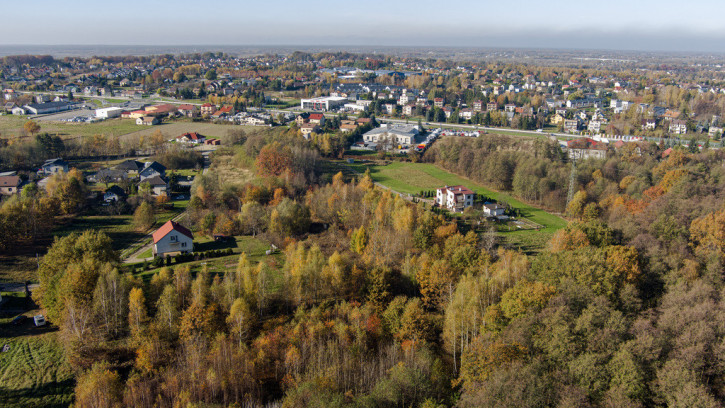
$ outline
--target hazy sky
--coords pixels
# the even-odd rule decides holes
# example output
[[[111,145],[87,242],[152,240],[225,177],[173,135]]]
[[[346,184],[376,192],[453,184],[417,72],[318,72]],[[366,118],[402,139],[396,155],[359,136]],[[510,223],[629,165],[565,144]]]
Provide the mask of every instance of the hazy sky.
[[[300,1],[266,0],[249,1],[131,0],[111,2],[79,0],[61,2],[57,0],[6,1],[0,7],[0,44],[43,44],[174,45],[346,45],[457,46],[630,49],[676,51],[725,51],[725,0],[611,0],[599,1],[575,0],[454,1],[428,0]]]

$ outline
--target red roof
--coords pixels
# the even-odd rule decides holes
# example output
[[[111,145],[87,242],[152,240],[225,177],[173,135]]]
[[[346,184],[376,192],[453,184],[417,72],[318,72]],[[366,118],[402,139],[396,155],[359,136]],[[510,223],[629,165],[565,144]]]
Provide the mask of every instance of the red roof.
[[[470,195],[474,194],[474,192],[467,188],[461,185],[456,185],[458,186],[447,186],[441,189],[445,195],[447,191],[451,191],[454,195],[461,194]]]
[[[193,110],[195,109],[194,105],[188,104],[183,104],[178,107],[181,110]]]
[[[187,132],[182,135],[177,137],[177,139],[181,139],[185,137],[189,139],[190,140],[200,140],[206,138],[196,132]]]
[[[158,242],[170,232],[174,230],[188,237],[193,239],[193,235],[187,228],[171,220],[169,220],[156,231],[152,235],[154,244]]]
[[[312,113],[309,115],[309,119],[320,120],[324,117],[324,115],[320,113]]]
[[[201,106],[203,107],[212,107],[213,105],[209,103],[206,103]]]
[[[567,147],[570,149],[589,149],[602,150],[606,150],[606,144],[594,140],[590,138],[577,138],[579,139],[574,139],[567,142]]]

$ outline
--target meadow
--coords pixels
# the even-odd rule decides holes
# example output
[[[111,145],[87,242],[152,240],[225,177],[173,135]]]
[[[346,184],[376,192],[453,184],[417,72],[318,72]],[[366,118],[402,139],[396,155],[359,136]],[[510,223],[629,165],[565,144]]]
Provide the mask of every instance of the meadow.
[[[431,190],[448,185],[462,185],[470,189],[479,195],[500,203],[504,202],[519,210],[522,216],[531,221],[544,226],[539,230],[515,230],[509,231],[504,228],[499,228],[499,233],[509,244],[518,247],[527,252],[534,252],[543,248],[554,232],[566,226],[566,220],[558,216],[519,200],[508,194],[492,190],[472,181],[442,169],[432,164],[403,162],[394,162],[387,164],[368,164],[360,163],[348,165],[360,174],[369,169],[372,180],[400,193],[415,195],[424,190]]]

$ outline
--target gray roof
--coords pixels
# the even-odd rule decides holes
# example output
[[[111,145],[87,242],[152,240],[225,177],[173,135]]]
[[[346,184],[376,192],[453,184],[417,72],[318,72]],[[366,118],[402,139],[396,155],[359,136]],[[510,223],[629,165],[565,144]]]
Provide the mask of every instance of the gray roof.
[[[365,133],[365,136],[369,136],[386,134],[393,134],[403,136],[408,136],[414,139],[419,133],[419,132],[415,125],[395,125],[393,126],[381,127],[373,129]]]
[[[148,182],[152,187],[155,186],[167,186],[167,184],[160,176],[156,175],[154,176],[146,179],[139,184],[142,184]]]
[[[34,109],[38,110],[41,109],[47,109],[60,108],[64,107],[77,105],[77,102],[66,102],[60,101],[62,102],[51,102],[36,104],[32,104],[24,105],[25,107]]]
[[[61,158],[56,158],[52,159],[46,160],[44,164],[42,165],[43,167],[53,165],[63,166],[67,166],[69,164]]]
[[[118,170],[129,171],[138,171],[143,168],[143,163],[140,162],[135,160],[127,160],[123,162],[114,167]]]

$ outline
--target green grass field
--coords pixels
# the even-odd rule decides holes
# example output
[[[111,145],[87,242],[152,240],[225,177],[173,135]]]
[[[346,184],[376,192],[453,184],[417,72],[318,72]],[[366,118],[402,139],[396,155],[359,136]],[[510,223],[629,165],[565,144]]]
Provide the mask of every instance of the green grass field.
[[[5,407],[68,407],[72,402],[75,383],[72,370],[65,360],[61,346],[57,343],[57,332],[50,332],[32,336],[12,337],[0,337],[0,345],[8,344],[11,348],[8,352],[0,353],[0,406]],[[25,325],[33,325],[26,321]]]
[[[514,208],[519,209],[524,217],[545,227],[538,231],[534,230],[500,231],[501,236],[505,238],[507,242],[528,252],[534,252],[543,247],[555,231],[566,226],[566,221],[560,217],[523,202],[508,194],[495,191],[442,169],[432,164],[420,163],[394,162],[387,165],[376,165],[356,164],[348,165],[363,174],[369,167],[372,180],[401,193],[417,194],[422,190],[429,190],[441,187],[445,185],[464,185],[478,194],[500,202],[506,202]]]
[[[190,267],[192,272],[199,272],[205,265],[209,272],[218,273],[223,273],[230,272],[235,270],[241,253],[245,253],[252,264],[255,265],[261,262],[266,262],[272,266],[275,270],[280,271],[284,261],[284,254],[279,251],[270,255],[266,255],[265,251],[270,249],[270,243],[265,240],[256,237],[248,236],[240,236],[234,237],[234,241],[216,242],[205,236],[197,236],[194,240],[194,252],[201,252],[215,250],[223,250],[228,248],[232,248],[234,254],[232,255],[184,263]],[[138,274],[145,280],[150,280],[153,275],[158,272],[159,268],[153,268],[146,271],[142,271]],[[173,263],[172,268],[178,265]]]
[[[193,122],[187,119],[181,119],[155,126],[143,126],[137,125],[134,119],[126,119],[116,118],[93,123],[77,123],[40,121],[41,133],[57,134],[66,139],[71,139],[92,136],[98,134],[109,136],[116,136],[128,139],[135,140],[140,136],[149,137],[158,130],[162,132],[169,139],[187,132],[197,132],[209,137],[219,138],[224,143],[228,131],[232,129],[242,129],[249,130],[255,127],[245,126],[207,123],[203,122]],[[26,116],[2,115],[0,119],[0,136],[13,138],[21,135],[24,122],[28,120]]]

